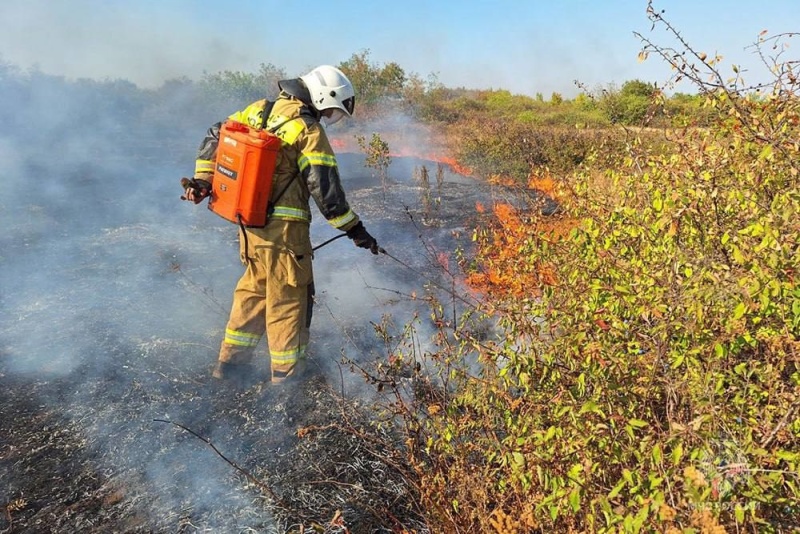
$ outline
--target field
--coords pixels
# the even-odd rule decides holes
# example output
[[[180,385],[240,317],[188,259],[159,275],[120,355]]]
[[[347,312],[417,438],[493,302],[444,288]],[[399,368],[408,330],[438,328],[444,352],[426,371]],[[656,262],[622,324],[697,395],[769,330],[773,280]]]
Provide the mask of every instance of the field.
[[[776,63],[771,85],[755,88],[721,80],[712,59],[678,55],[647,44],[697,89],[690,97],[635,80],[600,96],[528,98],[497,91],[468,91],[423,84],[358,55],[342,66],[364,88],[361,119],[330,130],[350,202],[388,253],[374,257],[340,239],[317,251],[311,378],[295,389],[271,389],[260,375],[243,391],[216,386],[208,379],[239,272],[236,228],[203,208],[179,202],[179,179],[191,170],[196,144],[209,125],[261,92],[282,73],[266,67],[254,75],[222,73],[146,91],[122,82],[87,82],[24,74],[3,65],[0,152],[7,168],[1,200],[0,392],[0,530],[10,532],[497,532],[796,532],[800,527],[800,289],[798,283],[800,228],[800,107],[796,61]],[[311,227],[315,244],[334,236],[318,215]]]

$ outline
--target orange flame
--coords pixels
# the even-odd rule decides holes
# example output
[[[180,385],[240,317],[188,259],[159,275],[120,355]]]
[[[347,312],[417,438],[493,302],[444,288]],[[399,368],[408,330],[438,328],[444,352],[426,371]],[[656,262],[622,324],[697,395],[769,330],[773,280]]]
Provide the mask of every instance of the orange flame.
[[[554,198],[556,191],[556,183],[552,176],[548,173],[540,176],[531,173],[528,179],[528,188],[538,190]]]
[[[574,221],[561,218],[544,218],[518,209],[507,203],[497,203],[489,208],[494,217],[493,224],[483,236],[478,239],[478,253],[479,271],[468,274],[466,283],[475,291],[499,297],[524,298],[538,295],[544,286],[552,286],[558,283],[556,266],[526,255],[524,251],[540,240],[562,239],[574,225]],[[470,169],[462,165],[454,158],[441,153],[438,146],[434,150],[420,151],[400,140],[389,140],[391,157],[411,157],[447,165],[456,173],[468,176],[472,174]],[[526,184],[528,188],[537,190],[554,198],[558,196],[556,180],[544,168],[530,173]],[[331,138],[331,145],[336,151],[356,153],[363,152],[352,137]],[[519,181],[506,176],[496,175],[488,177],[489,183],[519,188]],[[484,214],[488,209],[482,202],[475,202],[476,213]],[[440,254],[436,259],[444,269],[448,269],[448,258]]]
[[[470,176],[472,173],[471,169],[459,163],[455,158],[430,151],[426,152],[417,150],[410,146],[405,145],[401,142],[390,140],[389,144],[392,150],[389,154],[390,157],[410,157],[442,164],[450,167],[453,172],[465,176]],[[338,152],[357,153],[361,150],[354,142],[340,137],[330,138],[331,147]]]
[[[563,239],[575,223],[568,219],[546,218],[520,210],[509,204],[498,203],[493,206],[494,225],[489,228],[488,232],[478,239],[478,259],[481,265],[480,270],[469,275],[466,281],[473,289],[496,296],[517,298],[534,297],[540,294],[543,287],[556,285],[558,280],[556,267],[538,259],[525,252],[538,241]],[[485,209],[482,204],[476,202],[476,210],[481,214]]]

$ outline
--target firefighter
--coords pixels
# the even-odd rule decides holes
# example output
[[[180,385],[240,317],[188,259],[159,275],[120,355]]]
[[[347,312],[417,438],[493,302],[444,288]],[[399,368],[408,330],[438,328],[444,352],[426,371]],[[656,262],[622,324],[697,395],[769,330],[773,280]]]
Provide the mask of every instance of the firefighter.
[[[253,377],[254,349],[266,333],[271,362],[271,379],[274,384],[300,377],[305,369],[305,359],[312,313],[314,290],[310,233],[310,198],[314,200],[320,212],[333,227],[346,233],[356,246],[378,254],[378,244],[349,205],[341,184],[336,158],[322,124],[331,125],[354,113],[355,99],[354,87],[343,72],[333,66],[323,65],[298,78],[278,82],[280,93],[267,117],[266,128],[272,130],[283,142],[277,159],[267,223],[263,228],[241,228],[239,253],[246,270],[234,289],[232,308],[212,377],[240,384]],[[210,194],[214,163],[221,123],[217,123],[209,129],[198,150],[193,184],[185,189],[185,199],[198,203]],[[268,109],[267,100],[260,100],[228,117],[256,129],[261,127],[263,110]]]

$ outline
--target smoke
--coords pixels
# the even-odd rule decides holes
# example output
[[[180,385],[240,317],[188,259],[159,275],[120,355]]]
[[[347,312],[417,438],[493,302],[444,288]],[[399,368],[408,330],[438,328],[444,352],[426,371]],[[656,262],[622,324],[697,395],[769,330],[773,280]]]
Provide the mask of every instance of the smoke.
[[[0,378],[26,388],[59,422],[60,431],[77,442],[90,471],[124,494],[124,504],[149,514],[148,526],[169,531],[185,519],[221,531],[274,527],[266,507],[244,488],[242,479],[208,449],[152,419],[172,420],[191,426],[233,457],[248,459],[253,470],[278,466],[272,456],[293,446],[286,415],[297,400],[264,398],[258,388],[235,394],[214,389],[208,381],[226,322],[233,287],[243,270],[238,258],[238,228],[202,207],[179,201],[179,179],[192,171],[195,149],[207,126],[220,118],[206,116],[191,83],[146,92],[126,83],[73,82],[39,73],[29,76],[6,66],[1,73],[0,117],[10,118],[0,137],[0,155],[4,162],[4,194],[0,199],[0,265]],[[340,154],[339,160],[350,203],[382,245],[409,267],[357,248],[345,238],[317,250],[314,262],[318,299],[312,329],[311,364],[348,395],[369,395],[362,378],[341,364],[343,356],[366,366],[386,358],[396,343],[384,344],[374,332],[390,316],[395,336],[414,315],[427,317],[426,303],[398,295],[425,294],[426,277],[439,276],[429,250],[452,250],[451,228],[420,224],[418,187],[411,182],[414,168],[427,162],[405,156],[391,164],[389,195],[357,154]],[[448,171],[452,204],[473,207],[477,189]],[[408,119],[394,118],[392,124],[404,131],[404,147],[424,153],[429,149],[413,139]],[[317,213],[311,228],[315,245],[337,234]],[[0,501],[9,502],[26,477],[13,471]],[[416,326],[424,350],[435,328],[427,319]],[[267,358],[258,361],[260,379],[268,376]],[[198,114],[170,114],[170,109],[196,109]],[[62,485],[83,480],[64,474]],[[331,135],[353,136],[354,131],[342,130]],[[387,125],[364,125],[364,132]]]
[[[252,70],[265,60],[254,51],[249,51],[245,43],[235,40],[226,40],[203,11],[186,2],[158,3],[147,1],[132,3],[117,3],[92,0],[77,0],[69,3],[44,0],[31,0],[23,3],[4,2],[0,10],[0,48],[6,61],[25,66],[35,66],[43,72],[75,78],[112,79],[126,79],[145,87],[156,87],[166,80],[184,76],[197,77],[205,71],[232,70]]]

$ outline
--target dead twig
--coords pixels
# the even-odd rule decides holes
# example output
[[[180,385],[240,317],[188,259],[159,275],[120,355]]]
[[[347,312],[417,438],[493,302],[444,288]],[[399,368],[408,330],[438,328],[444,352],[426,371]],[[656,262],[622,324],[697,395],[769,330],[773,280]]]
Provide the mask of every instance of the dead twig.
[[[187,432],[205,443],[220,457],[227,463],[246,477],[251,482],[266,492],[278,507],[286,511],[292,511],[285,501],[280,497],[264,482],[255,477],[253,474],[225,456],[209,439],[202,436],[191,429],[183,425],[170,420],[160,419],[155,419],[152,421],[171,424]]]
[[[15,512],[24,509],[27,505],[27,500],[20,498],[9,502],[3,506],[3,510],[5,514],[8,525],[8,527],[0,532],[0,533],[11,532],[13,525],[13,520],[11,512]]]
[[[790,421],[794,420],[794,414],[800,406],[800,400],[797,400],[792,404],[783,417],[761,444],[760,447],[766,449],[771,444],[777,435]]]
[[[199,284],[189,277],[182,269],[180,263],[176,262],[172,262],[170,266],[170,270],[181,275],[187,284],[192,288],[200,292],[208,301],[203,303],[210,309],[224,316],[227,316],[229,312],[226,307],[219,302],[213,294],[211,288]]]

